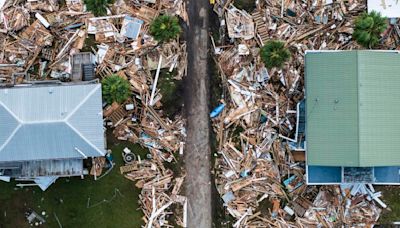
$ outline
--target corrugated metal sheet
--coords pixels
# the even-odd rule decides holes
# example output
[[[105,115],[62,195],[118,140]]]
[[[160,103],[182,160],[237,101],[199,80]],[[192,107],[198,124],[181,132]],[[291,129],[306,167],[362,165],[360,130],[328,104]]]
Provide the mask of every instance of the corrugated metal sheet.
[[[0,161],[21,161],[74,158],[81,158],[84,156],[80,152],[89,157],[94,156],[101,156],[104,152],[104,139],[102,113],[101,84],[89,84],[87,85],[50,86],[4,89],[0,90],[0,130],[1,128],[0,141]],[[6,108],[12,112],[21,121],[21,125],[16,132],[14,131],[16,123],[10,124],[12,115],[7,115]],[[11,140],[5,141],[6,136]]]
[[[359,58],[359,114],[360,130],[359,134],[360,154],[360,166],[396,166],[400,165],[400,140],[399,142],[400,131],[400,54],[395,53],[375,52],[358,52]]]
[[[398,138],[400,134],[400,122],[398,118],[400,111],[400,54],[394,52],[372,51],[342,51],[340,52],[327,52],[307,53],[306,58],[306,75],[307,117],[306,122],[307,130],[307,157],[309,165],[344,166],[366,167],[371,166],[400,166],[400,155],[399,151],[400,145]]]
[[[307,160],[309,165],[332,166],[358,166],[358,111],[357,104],[358,100],[357,85],[357,63],[356,52],[321,52],[319,53],[307,53],[306,58],[306,126],[307,148]]]
[[[121,30],[121,34],[131,39],[137,39],[139,35],[141,28],[142,24],[144,23],[142,20],[128,16],[126,16],[123,21],[122,27]]]
[[[90,92],[94,91],[99,85],[92,84],[90,85],[55,86],[28,87],[0,89],[0,102],[2,103],[20,119],[24,122],[43,121],[47,122],[52,121],[61,121],[75,109],[81,102],[84,99],[88,96]]]
[[[74,129],[85,137],[91,144],[97,148],[104,148],[104,137],[100,137],[98,133],[103,133],[103,115],[101,102],[102,98],[100,86],[97,91],[91,95],[88,99],[81,104],[81,108],[77,109],[67,120],[67,121]]]
[[[4,144],[9,137],[10,137],[14,130],[18,127],[19,123],[12,115],[11,113],[7,111],[4,107],[0,105],[0,146]]]

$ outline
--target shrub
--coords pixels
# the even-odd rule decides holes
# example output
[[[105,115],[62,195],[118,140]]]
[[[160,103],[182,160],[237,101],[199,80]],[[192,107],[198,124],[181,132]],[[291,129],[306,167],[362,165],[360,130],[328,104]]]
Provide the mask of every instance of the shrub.
[[[107,7],[108,5],[113,3],[113,0],[84,0],[85,5],[86,3],[87,10],[93,13],[96,17],[99,16],[105,16],[107,13]]]
[[[102,91],[103,97],[106,102],[110,104],[114,102],[122,103],[129,97],[130,93],[130,85],[128,81],[122,78],[117,75],[111,75],[102,80]]]
[[[177,37],[178,37],[181,31],[181,27],[180,27],[178,18],[174,16],[164,15],[160,15],[155,19],[151,22],[150,29],[150,33],[157,41],[164,42],[168,41]]]
[[[256,1],[254,0],[234,0],[233,4],[236,8],[245,10],[246,11],[249,13],[253,12],[256,8]]]
[[[380,13],[373,11],[369,13],[363,12],[360,16],[356,18],[355,23],[355,30],[353,34],[353,38],[357,41],[357,43],[367,48],[372,48],[378,44],[380,37],[381,33],[385,30],[387,26],[385,17],[382,17]]]
[[[260,55],[262,60],[267,68],[271,68],[276,67],[281,68],[286,61],[290,59],[290,54],[289,50],[285,47],[283,42],[279,41],[269,41],[261,48]]]

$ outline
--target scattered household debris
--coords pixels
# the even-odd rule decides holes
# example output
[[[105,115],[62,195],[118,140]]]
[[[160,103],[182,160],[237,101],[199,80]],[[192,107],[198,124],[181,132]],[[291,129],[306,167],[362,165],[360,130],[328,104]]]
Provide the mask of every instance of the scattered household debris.
[[[250,14],[243,10],[239,10],[235,7],[233,5],[229,5],[231,6],[227,9],[226,16],[228,34],[230,38],[242,38],[246,40],[253,38],[255,34],[254,28],[255,28],[253,20]]]
[[[25,213],[26,217],[26,218],[28,222],[31,226],[40,226],[47,222],[46,221],[44,217],[42,217],[46,215],[46,213],[44,210],[40,216],[36,211],[30,210],[29,211]]]
[[[175,177],[172,171],[164,167],[163,162],[157,155],[155,149],[152,153],[153,159],[150,160],[135,161],[128,165],[120,168],[121,173],[125,175],[126,178],[136,182],[136,187],[142,189],[139,200],[144,214],[143,220],[145,221],[146,227],[160,227],[168,224],[168,217],[170,217],[172,213],[171,208],[169,208],[173,203],[181,206],[179,210],[183,213],[174,213],[175,221],[179,226],[186,227],[187,200],[185,196],[179,195],[182,184],[184,180],[184,176],[180,177]]]
[[[97,157],[92,159],[92,167],[90,171],[90,175],[94,176],[95,178],[100,177],[106,164],[106,158],[104,157]]]
[[[175,163],[177,153],[183,151],[184,141],[186,135],[183,120],[180,116],[173,122],[167,118],[163,118],[151,106],[144,103],[140,104],[140,100],[134,104],[132,110],[126,111],[125,115],[115,128],[114,133],[120,140],[126,140],[134,143],[138,143],[149,150],[150,154],[147,154],[147,159],[143,159],[133,151],[125,147],[123,154],[126,165],[119,168],[121,172],[128,179],[136,182],[136,187],[142,189],[139,201],[144,214],[143,218],[147,227],[167,225],[172,213],[170,206],[175,203],[181,207],[175,207],[174,215],[175,223],[186,228],[186,197],[179,194],[184,177],[172,172],[172,170],[165,167],[163,163]],[[125,109],[130,105],[121,105]],[[149,97],[148,93],[143,96]]]
[[[90,12],[86,12],[83,1],[66,1],[66,5],[62,5],[54,1],[26,1],[14,2],[10,0],[3,0],[0,6],[0,42],[2,47],[0,51],[0,85],[9,85],[40,80],[57,79],[63,81],[90,80],[94,79],[94,72],[104,77],[111,73],[120,73],[126,70],[129,77],[136,73],[146,80],[144,74],[148,74],[152,67],[146,67],[147,56],[160,52],[167,57],[163,67],[168,67],[172,70],[180,68],[176,78],[182,77],[186,69],[181,67],[185,64],[185,45],[180,43],[168,44],[158,46],[156,41],[148,33],[150,22],[161,13],[176,15],[187,21],[184,1],[163,1],[151,4],[147,3],[129,5],[120,1],[111,7],[111,15],[100,17],[95,17]],[[151,50],[157,46],[158,50]]]
[[[323,0],[301,1],[276,0],[256,1],[256,6],[252,12],[237,9],[234,5],[235,1],[216,0],[213,8],[220,20],[219,40],[215,40],[215,36],[211,36],[214,57],[222,82],[222,100],[210,114],[217,140],[217,148],[215,164],[215,183],[227,211],[235,220],[233,227],[331,227],[344,226],[359,227],[371,227],[378,221],[381,211],[387,206],[379,199],[381,192],[375,193],[372,185],[359,184],[336,186],[307,186],[305,172],[305,150],[306,150],[304,90],[304,58],[306,50],[348,50],[360,48],[352,38],[354,20],[360,13],[366,11],[366,2],[361,0],[343,1],[327,1]],[[276,68],[266,69],[259,56],[260,49],[268,40],[282,40],[291,52],[291,60],[280,69]],[[399,19],[390,19],[390,25],[380,43],[382,49],[399,49],[400,34],[396,32],[400,24]]]
[[[97,17],[87,11],[83,0],[67,0],[64,5],[52,0],[40,1],[17,1],[5,0],[0,2],[0,85],[5,87],[25,83],[69,82],[101,80],[111,75],[116,75],[129,81],[132,93],[125,103],[104,104],[104,112],[105,124],[113,129],[113,133],[118,139],[140,144],[152,151],[148,158],[143,160],[135,155],[135,151],[124,151],[124,157],[127,167],[135,166],[141,169],[125,172],[126,177],[137,182],[137,186],[142,188],[140,199],[147,228],[169,223],[166,219],[172,210],[169,206],[174,202],[182,205],[180,214],[174,211],[176,223],[186,227],[186,197],[179,195],[184,177],[164,167],[163,162],[173,163],[177,161],[176,154],[183,152],[185,137],[185,120],[177,114],[172,121],[162,110],[162,93],[153,74],[157,71],[161,80],[165,71],[172,75],[174,80],[181,80],[186,74],[186,43],[179,39],[158,43],[149,33],[150,23],[161,13],[180,17],[184,22],[188,23],[185,0],[167,1],[154,1],[150,0],[129,2],[117,1],[111,5],[107,16]],[[92,169],[85,171],[99,179],[112,169],[113,165],[102,176],[103,168],[110,166],[106,157],[92,159]],[[43,179],[37,185],[45,187],[54,180],[50,179],[45,184]]]

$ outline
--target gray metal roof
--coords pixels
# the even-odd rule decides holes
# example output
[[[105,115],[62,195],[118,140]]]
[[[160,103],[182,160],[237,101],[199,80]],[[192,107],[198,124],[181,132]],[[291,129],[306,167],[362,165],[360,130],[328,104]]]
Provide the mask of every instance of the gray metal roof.
[[[0,161],[21,161],[76,158],[93,157],[104,155],[104,138],[102,109],[101,88],[100,84],[83,84],[79,85],[48,86],[34,87],[27,87],[0,89]]]

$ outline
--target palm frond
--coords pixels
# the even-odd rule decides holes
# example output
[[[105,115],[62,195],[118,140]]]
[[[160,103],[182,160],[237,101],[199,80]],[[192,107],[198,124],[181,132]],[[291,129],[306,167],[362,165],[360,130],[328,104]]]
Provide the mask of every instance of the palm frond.
[[[382,32],[384,32],[387,27],[386,18],[381,16],[381,14],[375,11],[369,13],[363,12],[360,16],[356,18],[355,23],[355,29],[353,34],[353,38],[357,41],[357,43],[367,48],[372,48],[378,44]]]
[[[106,102],[110,104],[114,102],[121,103],[122,103],[129,97],[130,93],[130,86],[128,81],[122,78],[117,75],[111,75],[102,80],[102,91],[103,97]]]
[[[165,15],[161,15],[154,19],[150,26],[150,33],[157,41],[164,42],[168,41],[177,37],[178,37],[181,32],[181,27],[180,27],[178,18],[174,16]]]
[[[96,16],[105,16],[107,13],[107,7],[108,5],[113,3],[113,0],[84,0],[85,5],[86,3],[87,10],[88,10],[94,14]]]
[[[276,67],[281,68],[285,62],[289,60],[290,56],[290,51],[286,48],[284,43],[280,41],[268,41],[262,48],[260,52],[261,59],[262,59],[264,63],[267,68],[271,68]]]

